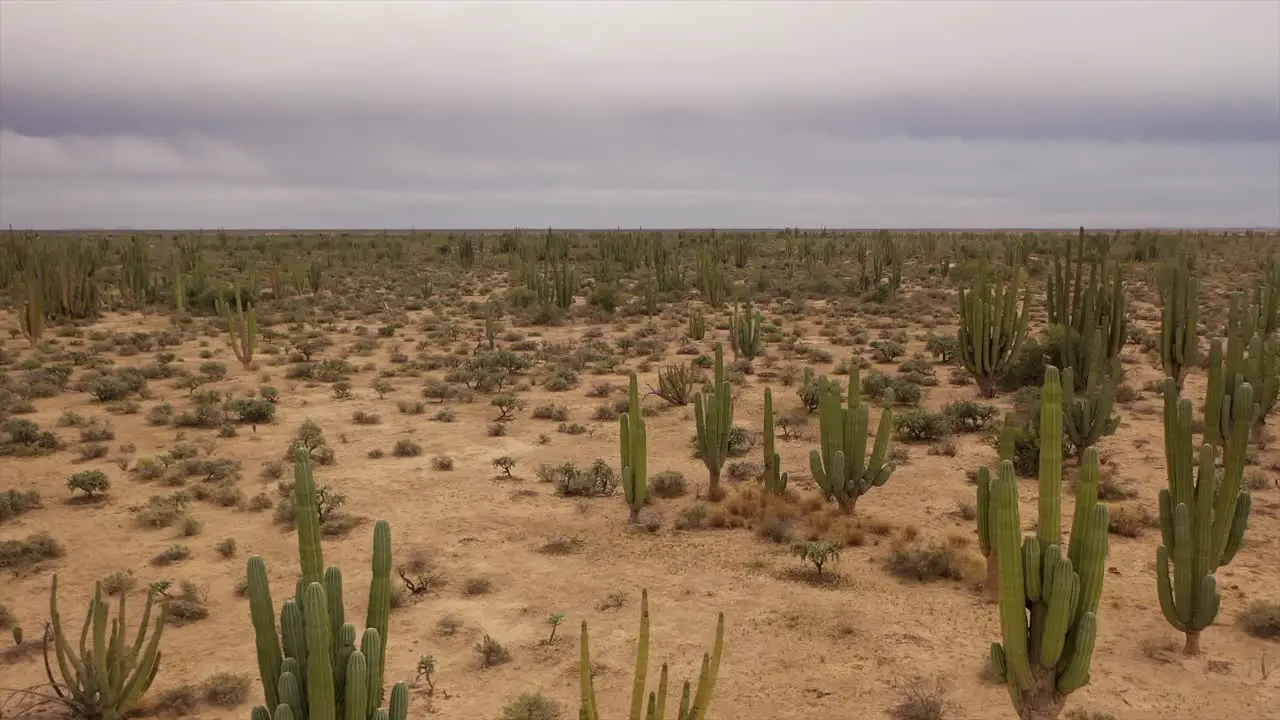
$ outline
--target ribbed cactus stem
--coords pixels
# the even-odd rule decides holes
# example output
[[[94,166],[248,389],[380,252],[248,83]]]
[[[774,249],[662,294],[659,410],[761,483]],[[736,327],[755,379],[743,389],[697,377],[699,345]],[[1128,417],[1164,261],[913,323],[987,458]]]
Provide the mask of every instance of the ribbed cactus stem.
[[[763,445],[764,467],[764,482],[766,491],[771,494],[779,496],[785,494],[788,480],[788,473],[782,471],[780,456],[776,451],[776,444],[773,406],[771,389],[766,387],[764,394]]]
[[[810,470],[824,495],[835,500],[844,513],[855,512],[858,499],[872,488],[885,485],[896,467],[888,457],[893,429],[893,391],[886,392],[884,404],[872,449],[868,454],[869,406],[861,401],[858,363],[854,362],[851,366],[846,407],[842,407],[840,394],[834,386],[822,387],[819,403],[820,449],[810,451]]]
[[[1173,378],[1180,389],[1187,369],[1198,361],[1198,324],[1199,320],[1198,281],[1191,275],[1186,255],[1181,253],[1168,260],[1160,270],[1158,286],[1162,304],[1160,350],[1161,365],[1166,375]]]
[[[720,497],[720,476],[723,465],[728,457],[734,410],[731,385],[725,378],[722,344],[717,343],[715,347],[714,377],[707,396],[700,392],[695,394],[694,402],[697,443],[699,454],[708,471],[709,482],[708,495],[714,500]]]
[[[633,372],[630,378],[628,398],[629,402],[628,411],[620,416],[620,449],[622,468],[622,480],[624,495],[629,507],[629,521],[633,523],[638,522],[641,509],[648,503],[647,472],[647,430],[639,397],[637,375]]]
[[[980,272],[973,287],[961,288],[959,296],[960,325],[958,332],[959,354],[964,366],[974,377],[983,395],[989,397],[995,394],[997,384],[1018,352],[1028,332],[1029,292],[1019,305],[1020,268],[1015,266],[1010,280],[1007,284],[997,285],[989,277],[985,268]]]
[[[1087,683],[1096,634],[1096,618],[1105,574],[1109,521],[1107,507],[1097,501],[1101,466],[1096,449],[1090,447],[1083,456],[1069,546],[1065,552],[1061,541],[1060,500],[1062,467],[1061,382],[1056,367],[1047,368],[1042,392],[1040,485],[1037,535],[1022,538],[1017,482],[1011,460],[1002,459],[995,480],[980,469],[980,492],[988,498],[985,532],[997,561],[1002,642],[992,647],[991,659],[1008,686],[1016,711],[1022,720],[1056,718],[1064,706],[1067,695]]]

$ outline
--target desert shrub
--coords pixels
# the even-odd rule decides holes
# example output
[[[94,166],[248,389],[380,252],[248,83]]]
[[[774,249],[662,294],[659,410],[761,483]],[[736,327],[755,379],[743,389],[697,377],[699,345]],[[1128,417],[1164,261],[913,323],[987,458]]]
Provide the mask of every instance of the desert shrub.
[[[436,456],[432,458],[431,463],[432,468],[438,471],[450,471],[454,469],[455,463],[454,459],[451,457],[446,455],[444,456]]]
[[[205,702],[220,708],[233,708],[244,704],[249,698],[251,687],[251,681],[248,675],[225,673],[218,673],[209,677],[201,684],[200,693]]]
[[[963,557],[957,548],[948,544],[935,542],[926,544],[913,544],[893,550],[886,561],[890,571],[899,577],[925,582],[941,579],[962,580],[967,576],[967,568]]]
[[[1251,603],[1241,614],[1239,620],[1245,631],[1252,636],[1262,638],[1280,638],[1280,602],[1267,600],[1259,600]]]
[[[59,558],[65,556],[65,547],[46,532],[42,531],[28,536],[24,539],[0,540],[0,569],[20,569],[35,565],[46,560]]]
[[[542,405],[536,406],[532,412],[532,417],[536,419],[559,421],[567,421],[569,416],[568,410],[565,406],[552,403],[548,403]]]
[[[533,693],[525,692],[510,702],[503,708],[501,720],[561,720],[562,712],[559,704],[541,693]]]
[[[616,490],[618,481],[616,473],[610,465],[602,459],[596,459],[589,469],[581,469],[570,461],[554,468],[546,480],[553,483],[557,495],[564,497],[593,497],[613,494]]]
[[[352,416],[352,421],[357,424],[366,425],[374,425],[379,424],[383,421],[378,414],[364,411],[355,411]]]
[[[992,405],[979,403],[969,400],[962,400],[949,403],[942,408],[942,412],[950,421],[954,429],[961,432],[976,432],[986,429],[992,420],[998,416],[998,408]]]
[[[687,483],[683,474],[677,471],[667,470],[658,473],[649,478],[648,487],[650,493],[657,497],[667,499],[681,497],[687,493]]]
[[[191,555],[191,551],[189,547],[179,544],[175,544],[151,558],[151,564],[155,566],[167,566],[180,561],[188,559]]]
[[[9,490],[0,493],[0,522],[41,507],[41,497],[39,493],[33,490],[29,491]]]
[[[924,442],[930,442],[939,440],[946,436],[950,430],[950,422],[944,414],[932,412],[923,408],[915,407],[894,415],[893,420],[898,438],[905,441]]]
[[[89,471],[83,471],[73,474],[67,481],[67,488],[74,492],[78,491],[83,493],[85,497],[91,498],[109,492],[111,486],[108,478],[102,471],[93,470]]]
[[[407,438],[401,438],[395,442],[392,453],[395,457],[415,457],[421,455],[422,451],[421,446]]]

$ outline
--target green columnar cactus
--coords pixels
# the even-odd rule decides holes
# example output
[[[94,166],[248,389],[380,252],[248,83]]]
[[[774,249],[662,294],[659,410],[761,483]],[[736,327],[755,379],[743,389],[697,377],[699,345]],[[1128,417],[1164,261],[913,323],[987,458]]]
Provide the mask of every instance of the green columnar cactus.
[[[739,314],[736,304],[731,313],[729,333],[731,346],[735,359],[744,359],[749,362],[761,353],[763,342],[763,336],[760,329],[763,321],[763,316],[757,313],[753,314],[749,306],[744,314]]]
[[[1198,357],[1198,326],[1199,320],[1198,297],[1198,280],[1191,274],[1187,257],[1183,254],[1179,254],[1163,264],[1158,277],[1158,288],[1162,305],[1160,350],[1161,366],[1166,375],[1175,379],[1180,389],[1187,369],[1197,363]]]
[[[229,341],[235,355],[246,369],[251,366],[256,345],[257,336],[256,310],[253,304],[242,303],[240,290],[237,286],[234,295],[234,307],[230,305],[220,296],[216,300],[217,308],[227,325]]]
[[[1207,441],[1200,447],[1197,468],[1193,441],[1191,400],[1180,397],[1175,380],[1166,378],[1164,388],[1164,422],[1167,488],[1160,491],[1159,508],[1163,543],[1157,551],[1157,587],[1162,610],[1169,623],[1185,634],[1184,654],[1193,655],[1200,653],[1200,631],[1212,624],[1219,610],[1220,596],[1216,587],[1216,569],[1231,562],[1242,543],[1251,507],[1251,495],[1243,488],[1244,448],[1251,423],[1248,411],[1241,417],[1232,417],[1233,406],[1252,408],[1252,388],[1246,382],[1225,402],[1228,434],[1224,457],[1224,471],[1220,482],[1217,477],[1214,446]]]
[[[357,649],[355,626],[345,621],[342,575],[337,566],[324,569],[315,486],[309,453],[299,449],[295,456],[294,496],[297,507],[299,558],[302,572],[293,597],[283,602],[278,630],[265,563],[259,555],[249,558],[247,566],[248,591],[260,676],[263,684],[265,705],[253,708],[254,720],[379,720],[406,720],[408,708],[408,687],[402,682],[393,687],[387,709],[382,709],[385,654],[390,608],[391,540],[389,523],[380,520],[374,526],[373,563],[364,633]]]
[[[989,468],[985,465],[979,468],[977,481],[976,520],[980,550],[986,560],[987,571],[985,583],[989,600],[994,601],[998,600],[998,566],[995,553],[995,539],[991,508],[991,478]],[[1018,430],[1017,424],[1012,415],[1007,415],[1000,431],[998,461],[1013,460],[1015,448],[1015,441]]]
[[[1047,282],[1047,304],[1050,324],[1061,329],[1063,364],[1077,369],[1075,390],[1083,390],[1095,364],[1109,365],[1118,356],[1127,339],[1127,306],[1120,265],[1107,263],[1110,244],[1109,239],[1102,237],[1095,238],[1090,250],[1086,252],[1086,238],[1082,227],[1073,248],[1071,242],[1054,252],[1052,271]]]
[[[979,273],[974,286],[968,289],[961,288],[959,295],[960,324],[958,335],[960,356],[964,366],[974,377],[984,397],[994,397],[998,381],[1017,354],[1028,331],[1029,291],[1019,307],[1018,300],[1020,269],[1015,266],[1009,283],[998,286],[989,279],[985,269]]]
[[[634,372],[630,375],[629,398],[629,410],[620,416],[620,440],[622,479],[625,497],[630,511],[629,522],[638,523],[640,510],[648,503],[647,472],[647,429],[643,416],[639,398],[637,377]]]
[[[647,590],[643,590],[641,601],[641,619],[629,714],[629,720],[663,720],[666,716],[668,681],[668,667],[665,662],[661,668],[657,691],[648,693],[647,703],[645,697],[650,645],[650,620]],[[724,628],[724,613],[719,613],[712,653],[704,653],[696,687],[687,680],[683,683],[680,705],[674,720],[704,720],[711,704],[723,652]],[[579,720],[600,720],[595,690],[587,622],[583,620],[580,639],[580,699]]]
[[[697,286],[702,300],[713,307],[720,307],[723,303],[728,290],[728,284],[718,258],[715,252],[705,247],[698,251],[696,274]]]
[[[43,296],[42,292],[33,278],[27,285],[25,289],[27,297],[20,310],[18,315],[20,331],[33,347],[41,340],[45,327],[45,318]]]
[[[695,341],[700,341],[704,339],[706,332],[706,319],[703,313],[696,311],[690,315],[688,320],[687,337]]]
[[[1058,717],[1069,694],[1088,683],[1108,545],[1108,513],[1106,505],[1098,503],[1100,464],[1096,448],[1087,449],[1083,460],[1068,551],[1062,551],[1060,497],[1062,474],[1062,388],[1057,368],[1048,367],[1042,392],[1039,518],[1037,534],[1023,539],[1017,485],[1012,462],[1002,459],[997,477],[990,485],[990,519],[999,573],[999,594],[1002,642],[991,645],[991,658],[998,673],[1006,683],[1020,720],[1048,720]]]
[[[774,495],[781,496],[785,493],[789,477],[788,473],[782,471],[780,457],[775,448],[776,442],[775,435],[773,407],[771,389],[766,387],[764,393],[763,446],[764,464],[764,485],[767,492]]]
[[[1269,265],[1255,289],[1254,304],[1257,309],[1256,329],[1265,339],[1275,335],[1280,328],[1280,263],[1273,260]]]
[[[893,390],[885,392],[884,404],[871,453],[867,454],[869,419],[869,406],[861,401],[858,363],[852,363],[848,388],[847,407],[843,407],[838,389],[829,385],[821,388],[819,404],[820,450],[810,450],[810,471],[826,497],[834,499],[844,513],[854,513],[858,499],[872,488],[884,486],[897,466],[888,459],[893,429]]]
[[[1066,433],[1077,453],[1077,457],[1082,457],[1086,449],[1094,445],[1101,437],[1113,434],[1119,425],[1119,417],[1112,414],[1117,389],[1122,371],[1120,359],[1116,356],[1107,361],[1107,369],[1103,370],[1101,356],[1095,356],[1095,360],[1089,363],[1088,377],[1082,395],[1076,395],[1075,369],[1069,367],[1062,372],[1064,425]],[[1096,351],[1101,342],[1101,338],[1095,335],[1093,342]]]
[[[715,347],[714,378],[706,396],[701,392],[695,394],[694,403],[698,453],[708,470],[709,480],[708,496],[715,501],[721,496],[720,477],[722,467],[729,454],[729,444],[734,412],[731,385],[725,378],[724,371],[723,346],[718,342]]]
[[[72,708],[78,717],[118,720],[131,716],[152,684],[160,666],[159,642],[168,616],[168,599],[159,600],[160,610],[154,624],[150,624],[151,614],[159,594],[149,591],[141,622],[131,642],[127,634],[126,592],[121,592],[116,618],[110,618],[109,602],[103,598],[101,583],[97,583],[79,640],[78,649],[64,632],[57,604],[57,577],[55,573],[50,593],[50,624],[45,646],[45,667],[51,685],[58,698]],[[55,679],[49,655],[51,637],[60,681]]]
[[[1274,406],[1280,389],[1280,342],[1263,337],[1255,328],[1256,307],[1242,304],[1242,297],[1238,294],[1232,298],[1227,324],[1225,353],[1221,340],[1215,339],[1211,342],[1208,366],[1209,374],[1205,405],[1205,441],[1218,447],[1226,444],[1227,432],[1222,422],[1223,400],[1235,394],[1240,385],[1247,383],[1253,387],[1253,398],[1257,406],[1253,418],[1254,424],[1261,424]]]

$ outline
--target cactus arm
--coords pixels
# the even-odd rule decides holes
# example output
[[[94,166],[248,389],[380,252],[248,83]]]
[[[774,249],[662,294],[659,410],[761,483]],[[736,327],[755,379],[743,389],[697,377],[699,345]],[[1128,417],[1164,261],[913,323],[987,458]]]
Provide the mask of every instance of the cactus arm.
[[[310,720],[337,720],[333,671],[330,664],[332,639],[330,635],[326,598],[323,586],[317,582],[306,585],[303,594],[303,606],[307,651],[307,677],[306,686]]]
[[[369,671],[370,687],[369,701],[372,707],[381,706],[386,640],[389,636],[390,594],[392,555],[390,525],[386,520],[379,520],[374,527],[372,578],[370,582],[366,626],[377,631],[379,641],[377,653],[366,653]]]
[[[1038,501],[1039,507],[1039,519],[1038,536],[1044,546],[1059,544],[1061,536],[1061,509],[1062,449],[1062,385],[1056,368],[1050,366],[1046,370],[1042,393],[1040,428],[1041,437],[1039,465],[1040,488]]]
[[[1004,652],[1010,684],[1024,691],[1030,689],[1034,683],[1027,644],[1027,637],[1024,570],[1019,538],[1021,527],[1015,476],[1011,462],[1003,460],[992,488],[994,530],[1000,579],[1000,614]]]
[[[650,630],[650,621],[647,589],[642,591],[641,606],[641,617],[630,707],[630,720],[642,720],[641,716],[644,704],[649,654]]]
[[[261,557],[253,556],[248,560],[247,567],[248,591],[252,624],[254,628],[260,678],[262,683],[267,707],[275,707],[281,702],[276,687],[281,671],[282,656],[265,563]]]
[[[348,657],[345,672],[347,683],[344,701],[344,717],[348,720],[362,720],[368,716],[370,699],[368,694],[370,682],[368,665],[362,652],[357,650]]]
[[[320,538],[319,515],[316,505],[316,492],[309,451],[298,447],[295,451],[295,481],[294,494],[297,510],[299,556],[302,573],[302,582],[306,584],[323,582],[323,556]]]

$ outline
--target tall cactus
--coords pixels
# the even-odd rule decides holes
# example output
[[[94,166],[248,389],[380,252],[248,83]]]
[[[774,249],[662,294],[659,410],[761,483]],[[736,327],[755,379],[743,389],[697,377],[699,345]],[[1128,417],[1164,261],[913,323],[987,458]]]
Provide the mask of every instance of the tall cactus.
[[[1253,397],[1256,407],[1251,416],[1253,424],[1261,424],[1274,406],[1280,389],[1280,341],[1269,339],[1257,332],[1255,327],[1256,309],[1252,305],[1242,304],[1242,296],[1238,294],[1232,298],[1227,324],[1225,352],[1221,340],[1215,339],[1211,342],[1208,366],[1209,373],[1205,405],[1205,441],[1218,447],[1226,444],[1228,432],[1223,422],[1222,412],[1225,400],[1234,395],[1242,384],[1247,383],[1253,387]]]
[[[141,621],[131,642],[127,635],[126,592],[120,593],[116,618],[111,619],[108,601],[104,599],[101,583],[97,582],[77,647],[63,629],[57,602],[58,578],[54,574],[50,593],[50,622],[45,645],[45,668],[54,693],[80,717],[121,720],[132,715],[149,689],[158,671],[161,658],[159,643],[168,615],[169,605],[167,598],[159,601],[160,613],[151,625],[152,611],[159,594],[149,590]],[[55,679],[49,657],[50,637],[61,681]]]
[[[33,281],[29,281],[25,288],[26,298],[19,311],[18,317],[20,331],[29,342],[33,346],[39,343],[45,328],[45,316],[43,295],[38,285]]]
[[[689,316],[686,334],[689,339],[696,341],[700,341],[705,337],[706,331],[706,319],[704,314],[699,311],[695,311]]]
[[[637,375],[633,372],[630,377],[629,394],[629,410],[620,416],[620,444],[622,481],[625,497],[629,507],[629,522],[638,523],[640,510],[648,503],[647,472],[647,430],[639,399]]]
[[[764,393],[763,445],[764,467],[764,485],[767,492],[773,495],[781,496],[785,493],[789,477],[788,473],[782,471],[780,457],[775,448],[776,443],[774,421],[774,416],[771,389],[766,387]]]
[[[219,295],[216,301],[218,311],[226,323],[230,344],[236,357],[247,370],[252,363],[257,340],[256,308],[254,304],[242,302],[241,291],[237,286],[234,293],[234,307]]]
[[[296,451],[294,497],[297,504],[298,540],[301,574],[294,597],[283,602],[278,636],[265,562],[259,555],[249,558],[247,565],[248,592],[260,674],[266,705],[253,708],[253,720],[406,720],[408,711],[408,686],[400,682],[393,687],[387,708],[382,710],[386,642],[390,610],[391,537],[389,524],[383,519],[374,526],[373,563],[364,633],[357,649],[355,626],[344,619],[342,572],[335,566],[324,570],[316,493],[310,457],[304,449]]]
[[[1076,368],[1075,389],[1084,390],[1096,364],[1110,365],[1119,355],[1127,339],[1127,306],[1120,264],[1107,262],[1110,243],[1106,237],[1096,237],[1087,252],[1085,231],[1081,226],[1076,242],[1055,250],[1046,290],[1049,322],[1062,330],[1061,350],[1063,365]]]
[[[892,409],[893,397],[892,389],[885,393],[884,405],[871,454],[867,454],[869,419],[869,406],[861,401],[858,363],[851,363],[847,407],[843,407],[838,389],[832,384],[819,389],[820,449],[810,451],[810,468],[825,497],[834,499],[844,513],[854,513],[858,499],[872,488],[883,486],[895,470],[895,464],[888,459],[893,427]]]
[[[1162,307],[1160,349],[1161,368],[1167,376],[1173,378],[1180,389],[1187,369],[1195,364],[1199,358],[1198,339],[1199,310],[1198,303],[1198,280],[1191,274],[1189,262],[1185,254],[1180,253],[1165,261],[1159,272],[1158,286]]]
[[[1012,462],[1004,459],[990,488],[992,529],[999,572],[999,594],[1002,642],[991,645],[991,659],[998,674],[1007,685],[1020,720],[1048,720],[1058,717],[1069,694],[1088,683],[1108,546],[1108,509],[1097,501],[1101,466],[1096,449],[1087,449],[1082,465],[1068,551],[1062,548],[1060,501],[1062,478],[1062,387],[1057,368],[1048,367],[1042,391],[1038,534],[1021,539],[1021,522],[1017,483]]]
[[[730,342],[736,360],[745,360],[749,362],[759,355],[762,349],[763,339],[761,328],[763,321],[763,316],[757,312],[753,314],[749,304],[744,314],[740,314],[736,304],[731,313],[729,330]]]
[[[647,703],[645,698],[650,645],[650,618],[647,590],[643,590],[641,600],[641,619],[629,714],[630,720],[662,720],[666,716],[668,681],[668,667],[665,662],[661,668],[657,691],[648,693]],[[696,687],[686,680],[683,686],[679,708],[674,720],[704,720],[708,713],[717,680],[723,651],[724,631],[724,613],[719,613],[712,653],[704,653]],[[581,626],[580,647],[580,699],[579,720],[600,720],[594,685],[594,666],[591,659],[588,627],[585,619]]]
[[[1164,423],[1167,487],[1159,493],[1159,510],[1163,544],[1157,550],[1157,588],[1162,611],[1169,623],[1185,634],[1184,655],[1194,655],[1200,652],[1200,634],[1217,616],[1221,599],[1216,587],[1216,569],[1231,562],[1242,543],[1251,507],[1251,495],[1242,488],[1244,465],[1243,449],[1250,424],[1248,414],[1231,422],[1222,479],[1217,478],[1214,446],[1207,441],[1200,447],[1196,468],[1192,428],[1192,402],[1180,396],[1174,379],[1166,378],[1164,386]],[[1245,382],[1227,402],[1229,415],[1232,402],[1252,407],[1252,388]]]
[[[1280,261],[1272,260],[1264,271],[1263,276],[1256,286],[1254,294],[1254,303],[1257,310],[1256,326],[1259,333],[1265,338],[1269,338],[1277,333],[1280,328]]]
[[[991,482],[990,469],[984,465],[979,468],[977,480],[976,505],[976,521],[980,550],[986,560],[987,572],[985,582],[989,600],[998,601],[998,584],[999,576],[995,550],[995,537],[993,516],[991,512]],[[1006,416],[1000,432],[998,462],[1014,460],[1015,440],[1019,430],[1016,421],[1011,414]]]
[[[1098,355],[1089,365],[1084,391],[1080,396],[1076,394],[1075,368],[1068,367],[1062,373],[1064,425],[1066,433],[1077,453],[1077,457],[1082,457],[1086,449],[1094,445],[1101,437],[1113,434],[1119,425],[1119,417],[1112,414],[1115,399],[1122,372],[1119,356],[1112,357],[1103,370],[1099,347],[1102,339],[1096,335],[1092,341]]]
[[[1015,266],[1009,283],[997,286],[989,277],[985,268],[979,273],[972,288],[960,288],[959,299],[960,322],[958,334],[960,356],[964,366],[974,377],[984,397],[994,397],[998,381],[1017,354],[1028,332],[1029,291],[1019,307],[1018,294],[1020,282],[1020,269]]]
[[[695,394],[694,402],[698,452],[708,470],[709,479],[708,496],[714,500],[720,498],[720,476],[723,465],[728,456],[734,409],[731,384],[725,379],[722,344],[717,343],[715,347],[714,376],[711,386],[706,396],[701,392]]]

